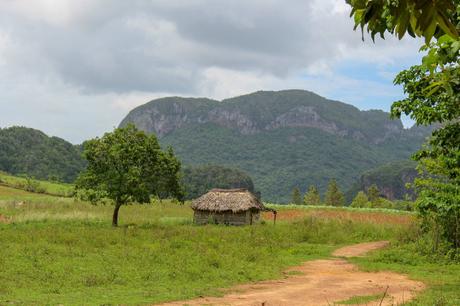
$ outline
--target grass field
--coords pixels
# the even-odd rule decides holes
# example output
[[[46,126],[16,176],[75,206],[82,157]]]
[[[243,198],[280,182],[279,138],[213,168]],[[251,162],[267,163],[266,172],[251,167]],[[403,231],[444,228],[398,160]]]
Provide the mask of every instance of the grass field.
[[[188,205],[179,205],[166,201],[152,205],[134,205],[122,207],[120,211],[120,227],[115,229],[110,225],[112,206],[95,206],[70,199],[46,196],[0,186],[0,294],[0,304],[23,304],[30,305],[57,304],[72,305],[145,304],[221,293],[218,289],[245,282],[282,277],[283,270],[306,260],[328,257],[331,251],[340,246],[357,242],[387,239],[393,241],[393,246],[370,257],[355,260],[362,268],[371,270],[386,269],[408,273],[411,277],[424,280],[430,286],[414,305],[459,305],[460,289],[460,265],[449,262],[435,262],[430,258],[417,255],[415,243],[403,239],[413,232],[413,214],[379,211],[315,208],[301,210],[293,207],[279,208],[278,221],[274,227],[269,214],[267,221],[259,225],[246,227],[212,226],[196,226],[192,224],[192,212]]]
[[[16,189],[34,191],[35,193],[39,193],[57,196],[63,196],[68,197],[73,194],[73,185],[69,184],[52,182],[22,177],[14,176],[8,174],[0,171],[0,184],[7,187],[11,187]]]

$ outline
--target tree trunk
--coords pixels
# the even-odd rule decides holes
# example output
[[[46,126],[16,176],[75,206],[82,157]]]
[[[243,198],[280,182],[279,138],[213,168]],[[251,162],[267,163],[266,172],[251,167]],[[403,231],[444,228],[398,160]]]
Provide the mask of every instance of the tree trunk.
[[[118,216],[119,210],[122,204],[121,203],[117,203],[116,202],[114,211],[113,215],[112,224],[113,227],[117,227],[118,225]]]

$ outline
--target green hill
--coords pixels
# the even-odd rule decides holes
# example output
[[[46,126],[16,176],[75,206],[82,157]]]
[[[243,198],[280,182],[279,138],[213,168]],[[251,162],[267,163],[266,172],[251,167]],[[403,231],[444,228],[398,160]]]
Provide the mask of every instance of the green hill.
[[[81,150],[79,146],[76,146],[58,137],[50,137],[40,131],[34,129],[22,127],[11,127],[9,128],[0,129],[0,171],[4,171],[16,175],[26,175],[41,179],[46,179],[57,180],[72,183],[85,164],[84,160],[81,156]]]
[[[391,200],[402,200],[407,196],[411,197],[415,196],[414,190],[406,188],[406,184],[412,183],[417,176],[416,162],[411,160],[402,160],[388,163],[373,169],[364,172],[356,183],[347,192],[346,196],[348,201],[350,202],[352,198],[356,195],[358,191],[366,191],[371,185],[375,184],[379,189],[381,196]]]
[[[352,106],[341,102],[328,100],[311,92],[299,90],[287,90],[276,92],[259,92],[221,101],[217,101],[203,98],[189,98],[171,97],[154,100],[131,111],[121,123],[121,127],[131,122],[144,131],[156,134],[163,145],[171,145],[185,165],[197,165],[214,164],[241,169],[252,177],[256,189],[261,191],[263,200],[279,202],[288,202],[292,188],[298,186],[303,193],[309,184],[316,184],[323,193],[329,180],[336,177],[343,191],[349,189],[363,172],[392,161],[406,159],[417,150],[430,132],[429,128],[404,129],[400,120],[390,120],[389,114],[379,110],[362,111]]]
[[[245,188],[254,193],[254,185],[252,179],[245,173],[237,169],[229,168],[216,165],[206,165],[204,166],[192,166],[184,167],[182,182],[186,192],[186,199],[194,199],[214,188],[222,188],[226,189],[239,188]]]

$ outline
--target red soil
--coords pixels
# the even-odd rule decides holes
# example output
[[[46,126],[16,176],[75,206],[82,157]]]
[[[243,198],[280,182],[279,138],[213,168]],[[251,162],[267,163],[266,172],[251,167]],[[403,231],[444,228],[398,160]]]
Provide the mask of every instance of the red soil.
[[[331,305],[335,302],[346,300],[354,296],[363,296],[385,294],[384,299],[367,303],[366,305],[398,305],[412,299],[417,293],[425,288],[425,284],[410,279],[406,276],[392,272],[360,272],[357,267],[344,259],[335,258],[327,260],[317,260],[306,262],[301,266],[289,269],[289,271],[295,271],[300,275],[289,276],[284,279],[260,282],[252,284],[237,286],[228,291],[223,297],[205,297],[187,301],[180,301],[162,304],[163,306],[194,305],[239,305],[243,306],[262,305],[268,306],[274,305],[311,306]],[[359,244],[336,250],[335,255],[342,257],[362,256],[367,252],[386,246],[389,242],[383,241],[381,242]]]

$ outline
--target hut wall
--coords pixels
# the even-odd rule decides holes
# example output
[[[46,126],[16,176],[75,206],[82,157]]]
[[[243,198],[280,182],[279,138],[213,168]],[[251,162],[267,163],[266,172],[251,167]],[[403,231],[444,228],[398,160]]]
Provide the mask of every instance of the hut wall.
[[[216,212],[202,211],[196,210],[194,213],[194,222],[197,224],[204,224],[211,223],[220,224],[241,225],[250,224],[251,211],[247,211],[235,213],[230,211],[224,212]]]

